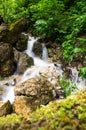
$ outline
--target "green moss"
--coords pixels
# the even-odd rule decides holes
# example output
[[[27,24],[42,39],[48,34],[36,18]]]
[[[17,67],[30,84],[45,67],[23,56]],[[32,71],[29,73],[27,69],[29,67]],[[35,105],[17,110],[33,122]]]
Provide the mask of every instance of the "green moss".
[[[9,31],[13,30],[16,24],[17,25],[18,24],[20,20],[17,20],[13,22],[9,25],[9,28],[8,26]]]
[[[50,130],[61,130],[59,129],[66,130],[76,129],[78,128],[80,129],[85,128],[85,124],[82,124],[82,122],[86,122],[86,95],[85,97],[86,93],[86,89],[84,92],[79,92],[78,94],[69,96],[68,98],[63,100],[52,102],[50,102],[47,106],[43,106],[39,109],[38,109],[34,112],[30,114],[30,120],[32,124],[36,124],[44,119],[46,120],[46,124],[44,125],[40,125],[37,127],[41,129],[40,130],[42,129],[40,128],[48,128]],[[35,119],[34,117],[35,114]]]
[[[63,130],[75,130],[79,129],[82,130],[86,130],[86,90],[80,92],[75,95],[72,95],[70,96],[66,99],[61,100],[57,101],[51,102],[46,106],[41,106],[41,108],[31,113],[26,117],[22,117],[23,121],[21,121],[21,117],[16,115],[10,115],[6,117],[1,117],[0,120],[0,124],[10,123],[11,124],[16,122],[20,123],[20,127],[22,123],[25,126],[27,126],[28,123],[28,128],[31,130]]]
[[[0,117],[0,124],[11,123],[15,123],[13,122],[20,123],[21,123],[21,119],[20,116],[18,116],[14,114],[10,115],[8,115],[6,116]]]

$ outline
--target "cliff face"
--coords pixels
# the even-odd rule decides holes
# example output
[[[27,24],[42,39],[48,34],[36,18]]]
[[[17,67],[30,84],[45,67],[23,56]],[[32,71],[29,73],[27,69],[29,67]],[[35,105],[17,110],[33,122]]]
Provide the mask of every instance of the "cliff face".
[[[19,130],[20,128],[24,130],[39,130],[37,129],[46,130],[78,130],[78,129],[82,130],[86,130],[86,90],[84,90],[82,91],[77,93],[77,94],[69,96],[68,98],[62,100],[51,102],[46,106],[43,106],[35,111],[27,115],[28,116],[23,115],[23,116],[13,114],[5,117],[0,117],[0,130],[9,128],[9,130],[12,130],[12,128],[16,128],[16,130]]]

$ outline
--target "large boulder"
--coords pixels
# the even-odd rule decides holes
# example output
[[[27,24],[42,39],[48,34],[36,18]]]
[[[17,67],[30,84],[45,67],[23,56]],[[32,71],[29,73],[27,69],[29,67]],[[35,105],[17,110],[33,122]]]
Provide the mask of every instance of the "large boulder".
[[[1,25],[0,28],[0,41],[5,42],[7,42],[15,46],[16,46],[16,44],[18,40],[18,39],[20,36],[21,32],[25,31],[26,30],[26,26],[27,22],[25,18],[22,18],[13,22],[9,25],[3,25],[5,26]]]
[[[33,78],[31,79],[30,79],[26,81],[21,84],[17,85],[14,90],[15,92],[16,97],[14,103],[14,111],[18,114],[22,113],[24,114],[25,110],[29,111],[27,112],[35,110],[38,106],[39,108],[41,104],[44,105],[48,103],[50,103],[48,102],[54,99],[54,93],[53,95],[54,87],[52,85],[47,79],[43,78]],[[20,104],[22,104],[23,107],[22,108]]]
[[[23,74],[25,70],[29,67],[30,67],[34,64],[33,59],[26,54],[25,53],[21,53],[20,56],[18,63],[18,66],[17,70],[18,74]]]
[[[7,42],[6,39],[6,35],[8,35],[9,31],[7,26],[5,25],[1,25],[0,28],[0,42]]]
[[[16,44],[15,48],[19,51],[23,51],[27,49],[27,47],[28,35],[27,35],[23,33],[21,33],[17,43]]]
[[[13,73],[15,69],[14,62],[14,58],[13,49],[11,45],[7,43],[0,43],[0,75],[3,76],[8,76],[12,74],[13,74]]]
[[[42,56],[42,44],[38,41],[36,41],[33,48],[33,53],[34,51],[35,55],[41,58]]]
[[[26,19],[22,18],[20,19],[16,21],[15,21],[8,26],[8,28],[9,32],[7,38],[6,36],[6,41],[7,39],[9,43],[14,44],[15,47],[16,45],[15,44],[17,43],[18,39],[20,36],[21,32],[25,31],[26,30],[26,26],[27,22]]]
[[[12,109],[12,107],[9,101],[8,101],[4,103],[5,102],[0,101],[0,116],[6,116],[6,115],[11,113]]]

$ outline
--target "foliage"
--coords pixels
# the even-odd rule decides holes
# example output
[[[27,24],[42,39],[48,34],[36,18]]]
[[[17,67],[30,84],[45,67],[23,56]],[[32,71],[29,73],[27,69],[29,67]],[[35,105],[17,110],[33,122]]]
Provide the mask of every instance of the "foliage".
[[[80,39],[76,39],[79,38],[80,34],[86,33],[86,27],[85,29],[86,21],[86,1],[84,0],[78,0],[74,1],[66,0],[53,0],[53,3],[52,0],[1,0],[0,3],[0,13],[3,17],[5,22],[9,23],[10,22],[13,20],[18,19],[21,17],[25,17],[28,19],[29,23],[30,26],[34,28],[34,34],[38,36],[41,36],[42,38],[50,40],[55,41],[58,43],[61,43],[63,48],[63,54],[64,58],[67,63],[73,61],[73,59],[74,59],[80,56],[81,59],[86,53],[86,46],[81,43],[85,44],[86,42]],[[78,44],[78,40],[80,41]]]
[[[65,93],[66,97],[68,96],[77,89],[78,89],[75,83],[73,82],[75,81],[71,81],[67,79],[65,75],[64,75],[60,81],[60,85],[62,89]]]
[[[86,78],[86,67],[82,67],[84,68],[79,69],[80,73],[80,75],[84,78]]]

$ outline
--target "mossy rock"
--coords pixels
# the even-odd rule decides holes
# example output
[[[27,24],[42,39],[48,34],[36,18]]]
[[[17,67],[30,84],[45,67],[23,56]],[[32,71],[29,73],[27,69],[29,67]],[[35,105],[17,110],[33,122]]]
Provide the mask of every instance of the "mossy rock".
[[[14,119],[13,122],[10,120],[13,116],[14,115],[10,115],[8,119],[8,117],[1,117],[0,120],[0,127],[3,126],[4,126],[5,129],[8,123],[12,129],[12,125],[15,124],[16,126],[17,119],[17,117],[19,121],[16,130],[20,128],[23,128],[25,130],[86,130],[86,89],[72,95],[65,99],[57,101],[51,102],[46,106],[42,106],[41,108],[36,110],[36,111],[31,113],[26,116],[22,116],[22,118],[20,118],[21,117],[17,115],[16,118],[16,120]],[[22,119],[22,122],[21,120]],[[7,120],[7,123],[6,122]]]
[[[16,45],[14,44],[18,41],[19,35],[20,37],[21,32],[25,31],[27,27],[27,20],[24,18],[20,18],[22,19],[19,19],[11,23],[10,25],[0,26],[0,41],[5,42],[7,42],[13,45]]]

